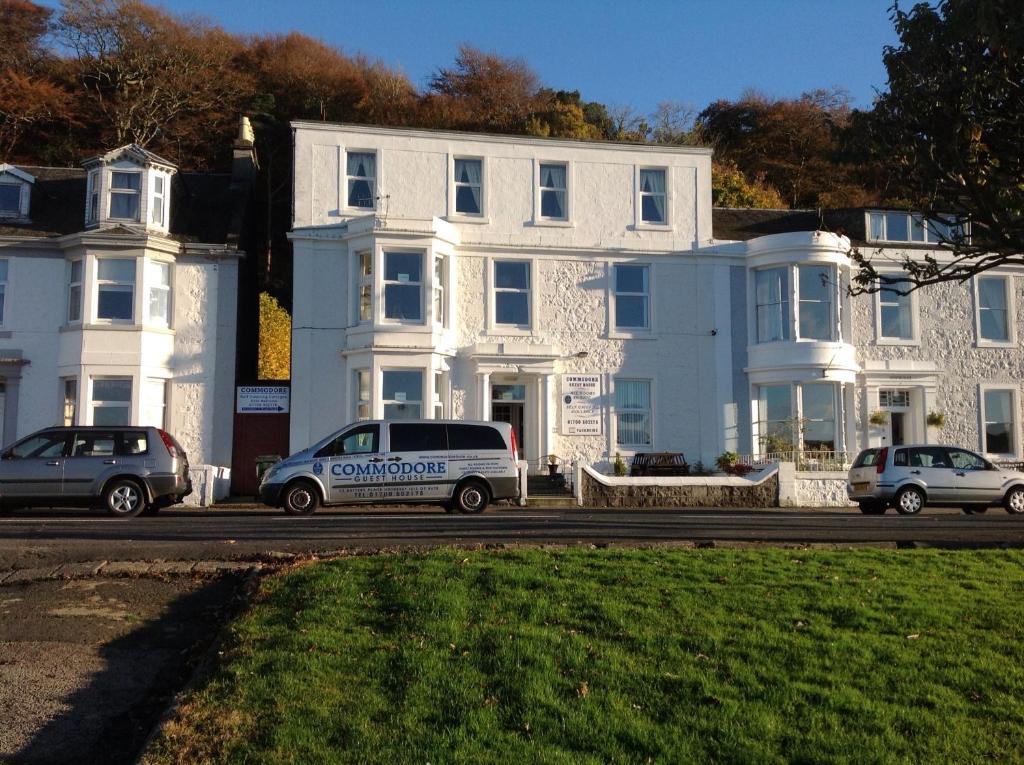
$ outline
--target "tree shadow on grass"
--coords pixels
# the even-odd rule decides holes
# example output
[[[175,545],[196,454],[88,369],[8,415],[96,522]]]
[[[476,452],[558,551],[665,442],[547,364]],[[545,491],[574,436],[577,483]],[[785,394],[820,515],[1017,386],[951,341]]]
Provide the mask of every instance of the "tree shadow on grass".
[[[136,629],[112,640],[98,649],[104,667],[63,701],[64,710],[42,726],[27,743],[6,762],[30,765],[67,763],[115,765],[134,762],[151,731],[174,696],[187,683],[196,663],[218,634],[222,624],[233,612],[241,579],[236,575],[223,575],[204,583],[172,601],[157,618],[145,621]]]

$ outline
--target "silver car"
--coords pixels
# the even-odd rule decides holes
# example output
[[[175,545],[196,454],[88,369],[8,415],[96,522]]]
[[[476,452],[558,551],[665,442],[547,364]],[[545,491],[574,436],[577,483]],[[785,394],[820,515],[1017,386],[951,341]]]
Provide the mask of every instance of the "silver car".
[[[320,505],[340,505],[374,503],[441,504],[448,512],[480,513],[494,500],[520,497],[516,433],[508,423],[435,420],[400,420],[396,421],[366,421],[355,423],[274,465],[264,474],[258,495],[263,502],[292,514],[310,514]]]
[[[19,507],[103,506],[111,514],[118,517],[131,517],[145,511],[154,511],[181,502],[192,490],[187,456],[178,443],[169,433],[154,427],[84,427],[56,427],[39,431],[15,443],[0,454],[0,509],[8,512]]]
[[[927,504],[961,507],[966,513],[983,512],[990,506],[1002,505],[1011,514],[1024,513],[1024,473],[997,466],[975,453],[958,447],[931,445],[903,445],[865,449],[858,456],[849,472],[847,490],[849,498],[858,503],[863,514],[882,515],[891,504],[900,514],[916,514]]]

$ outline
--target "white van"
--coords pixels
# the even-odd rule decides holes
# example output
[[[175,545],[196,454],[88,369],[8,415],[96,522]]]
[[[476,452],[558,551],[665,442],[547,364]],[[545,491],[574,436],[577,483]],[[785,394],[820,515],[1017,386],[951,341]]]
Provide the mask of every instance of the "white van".
[[[259,491],[260,500],[269,506],[282,507],[290,514],[310,514],[320,505],[341,505],[375,503],[438,503],[450,512],[481,513],[492,500],[520,498],[517,445],[514,431],[509,423],[442,420],[386,420],[357,422],[274,465],[263,476]]]

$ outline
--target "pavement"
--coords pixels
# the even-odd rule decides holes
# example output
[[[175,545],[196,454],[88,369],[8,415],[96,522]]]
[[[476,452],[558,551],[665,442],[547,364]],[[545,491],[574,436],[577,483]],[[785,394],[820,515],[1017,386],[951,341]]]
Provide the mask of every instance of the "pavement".
[[[171,700],[189,679],[196,663],[219,633],[218,625],[231,615],[242,578],[236,573],[196,573],[193,562],[190,573],[177,575],[149,573],[141,575],[107,564],[98,574],[66,570],[63,575],[88,578],[8,579],[0,588],[0,737],[0,762],[33,765],[66,763],[115,765],[133,762]]]

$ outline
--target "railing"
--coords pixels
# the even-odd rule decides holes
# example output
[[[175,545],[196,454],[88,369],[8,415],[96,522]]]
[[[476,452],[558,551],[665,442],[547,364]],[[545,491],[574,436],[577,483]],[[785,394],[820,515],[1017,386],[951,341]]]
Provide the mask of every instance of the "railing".
[[[855,455],[850,453],[821,450],[791,450],[753,455],[740,455],[737,464],[743,464],[751,466],[754,470],[759,470],[772,464],[782,462],[795,463],[797,471],[812,472],[828,472],[848,470]]]

